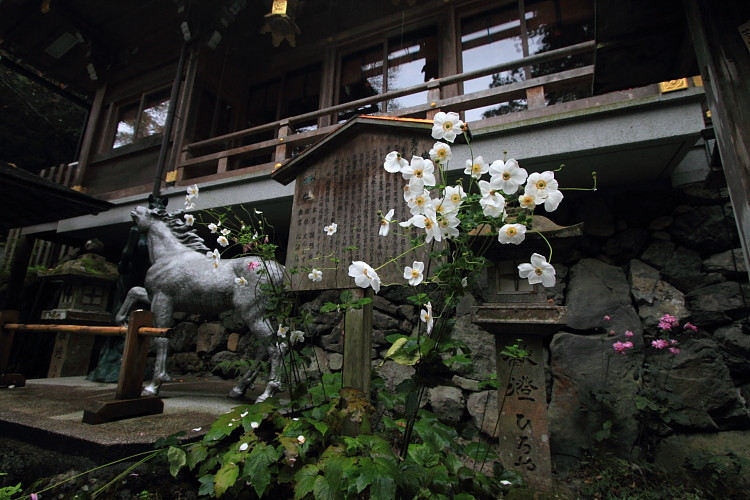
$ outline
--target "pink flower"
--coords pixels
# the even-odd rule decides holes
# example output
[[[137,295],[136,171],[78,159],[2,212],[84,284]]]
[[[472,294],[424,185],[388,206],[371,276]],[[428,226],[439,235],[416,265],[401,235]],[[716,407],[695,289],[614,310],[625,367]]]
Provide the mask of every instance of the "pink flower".
[[[659,321],[658,327],[663,330],[670,330],[679,324],[679,320],[675,317],[666,313]]]
[[[670,339],[670,343],[674,345],[675,344],[677,343],[677,340],[672,339],[671,341]]]
[[[611,330],[609,333],[610,336],[614,336],[616,334],[614,330]]]
[[[699,331],[698,330],[698,328],[696,326],[689,322],[687,322],[683,327],[683,329],[687,330],[691,330],[695,332]]]
[[[603,319],[606,321],[612,320],[611,319],[611,317],[607,315],[605,315]]]
[[[626,331],[624,334],[626,338],[629,338],[633,336],[635,334],[631,331]]]
[[[679,348],[671,347],[668,349],[671,353],[675,354],[679,354],[681,351]]]
[[[668,346],[669,344],[666,340],[660,339],[652,341],[652,346],[658,349],[662,349]]]
[[[253,261],[248,264],[248,270],[251,271],[252,271],[260,267],[260,263],[258,262]]]
[[[30,500],[38,500],[38,495],[35,493],[31,493],[30,496]]]
[[[631,342],[619,342],[619,341],[613,344],[613,346],[614,350],[619,353],[624,354],[625,354],[626,350],[633,347],[633,343]]]

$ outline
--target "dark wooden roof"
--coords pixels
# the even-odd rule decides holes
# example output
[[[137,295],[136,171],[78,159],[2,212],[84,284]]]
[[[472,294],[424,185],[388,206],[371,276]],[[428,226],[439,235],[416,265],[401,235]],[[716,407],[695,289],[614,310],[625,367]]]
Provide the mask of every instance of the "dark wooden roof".
[[[97,214],[115,206],[107,201],[100,200],[42,178],[34,174],[0,161],[0,214],[0,228],[5,229],[29,226],[51,222],[83,215]]]

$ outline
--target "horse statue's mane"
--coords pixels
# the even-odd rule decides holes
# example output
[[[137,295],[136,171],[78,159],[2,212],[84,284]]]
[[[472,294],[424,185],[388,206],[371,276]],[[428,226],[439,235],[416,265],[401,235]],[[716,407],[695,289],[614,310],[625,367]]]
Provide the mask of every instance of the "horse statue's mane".
[[[179,241],[185,246],[197,252],[205,253],[211,251],[204,243],[204,239],[199,236],[194,228],[190,228],[179,216],[184,212],[181,209],[174,212],[168,212],[164,209],[160,208],[155,208],[148,210],[153,214],[161,218]]]

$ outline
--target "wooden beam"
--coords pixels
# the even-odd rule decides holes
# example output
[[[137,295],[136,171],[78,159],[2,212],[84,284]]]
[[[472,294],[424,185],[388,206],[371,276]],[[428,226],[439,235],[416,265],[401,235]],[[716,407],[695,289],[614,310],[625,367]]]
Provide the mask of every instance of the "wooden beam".
[[[78,164],[73,182],[73,186],[81,186],[85,177],[86,169],[89,163],[89,159],[92,152],[92,146],[95,135],[99,127],[99,119],[102,109],[107,85],[104,83],[98,87],[96,93],[85,132],[78,160]]]

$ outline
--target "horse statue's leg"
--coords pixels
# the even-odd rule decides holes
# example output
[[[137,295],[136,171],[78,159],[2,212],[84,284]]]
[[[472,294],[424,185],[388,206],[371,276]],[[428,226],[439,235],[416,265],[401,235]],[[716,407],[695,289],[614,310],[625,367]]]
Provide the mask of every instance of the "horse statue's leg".
[[[115,323],[119,326],[127,326],[129,315],[132,311],[135,305],[139,302],[150,304],[152,304],[144,287],[132,287],[127,293],[125,300],[115,316]]]
[[[268,353],[262,349],[259,349],[253,364],[242,376],[235,386],[233,388],[228,395],[229,398],[237,399],[241,399],[244,395],[247,389],[255,389],[254,379],[256,379],[262,368],[262,360],[267,357]]]
[[[171,380],[166,371],[166,363],[169,340],[166,338],[155,338],[154,341],[157,349],[153,377],[151,381],[142,391],[142,396],[153,396],[158,395],[162,383],[167,382]],[[151,308],[154,315],[154,327],[159,328],[167,328],[171,327],[172,321],[173,306],[171,300],[165,295],[161,293],[156,293],[153,299]]]
[[[269,356],[271,364],[268,381],[264,392],[256,399],[256,403],[262,402],[282,389],[281,377],[278,372],[283,356],[287,349],[287,344],[272,342],[268,349]]]

